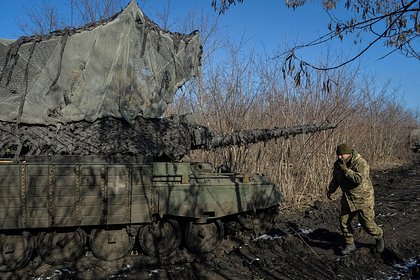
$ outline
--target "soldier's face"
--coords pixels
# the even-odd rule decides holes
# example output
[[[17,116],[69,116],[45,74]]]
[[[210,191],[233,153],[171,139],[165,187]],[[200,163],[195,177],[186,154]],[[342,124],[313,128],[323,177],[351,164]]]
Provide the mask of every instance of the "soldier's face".
[[[350,154],[340,154],[336,156],[338,157],[337,158],[343,161],[345,161],[352,155]]]

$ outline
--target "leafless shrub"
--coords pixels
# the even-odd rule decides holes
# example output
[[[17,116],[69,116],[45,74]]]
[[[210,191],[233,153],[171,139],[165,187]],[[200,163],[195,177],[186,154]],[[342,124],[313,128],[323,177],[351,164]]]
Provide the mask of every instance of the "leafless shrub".
[[[106,19],[110,17],[119,11],[127,4],[126,1],[120,0],[68,0],[63,10],[69,16],[63,16],[56,2],[49,0],[44,0],[39,3],[28,6],[24,5],[24,14],[19,25],[22,32],[27,35],[45,35],[55,30],[62,29],[69,27],[79,27],[86,24]]]

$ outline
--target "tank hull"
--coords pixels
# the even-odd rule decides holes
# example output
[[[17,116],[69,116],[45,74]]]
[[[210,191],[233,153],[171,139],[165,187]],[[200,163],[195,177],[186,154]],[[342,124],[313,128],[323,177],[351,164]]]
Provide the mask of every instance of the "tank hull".
[[[210,164],[199,162],[146,162],[140,157],[58,156],[33,156],[20,160],[0,159],[0,271],[8,271],[20,268],[28,261],[35,247],[44,261],[53,264],[59,264],[73,260],[81,255],[88,238],[93,254],[104,260],[118,259],[126,255],[132,250],[136,236],[144,252],[155,257],[169,254],[177,249],[183,237],[192,252],[206,253],[216,248],[223,237],[222,221],[242,214],[276,207],[281,202],[281,195],[276,186],[261,174],[216,173]],[[207,233],[205,238],[201,237],[203,232]]]

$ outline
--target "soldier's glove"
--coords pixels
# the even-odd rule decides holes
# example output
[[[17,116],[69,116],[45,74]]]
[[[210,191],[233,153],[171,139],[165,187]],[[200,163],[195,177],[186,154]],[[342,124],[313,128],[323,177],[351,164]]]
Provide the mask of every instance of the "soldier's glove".
[[[347,173],[348,168],[347,167],[346,163],[344,161],[340,161],[339,166],[340,169],[345,173]]]

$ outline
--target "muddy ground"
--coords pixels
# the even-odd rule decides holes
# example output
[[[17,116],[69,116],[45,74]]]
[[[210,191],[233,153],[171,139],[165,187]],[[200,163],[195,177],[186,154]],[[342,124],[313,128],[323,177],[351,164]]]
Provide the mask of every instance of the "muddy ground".
[[[145,263],[140,256],[130,256],[118,261],[108,262],[100,261],[89,254],[82,257],[76,264],[54,267],[43,263],[36,256],[28,266],[14,273],[0,273],[0,279],[159,279],[302,279],[420,279],[420,163],[418,159],[414,164],[375,169],[371,174],[376,193],[376,221],[384,229],[386,248],[382,254],[376,253],[373,247],[374,241],[359,227],[357,219],[354,223],[358,250],[347,256],[340,256],[339,252],[343,241],[338,227],[339,195],[332,201],[317,202],[302,209],[295,210],[283,209],[275,216],[273,223],[266,223],[258,230],[235,230],[235,223],[231,223],[226,229],[226,238],[216,250],[204,256],[190,256],[184,249],[176,253],[177,260],[175,264],[172,258],[161,260],[161,264]]]

